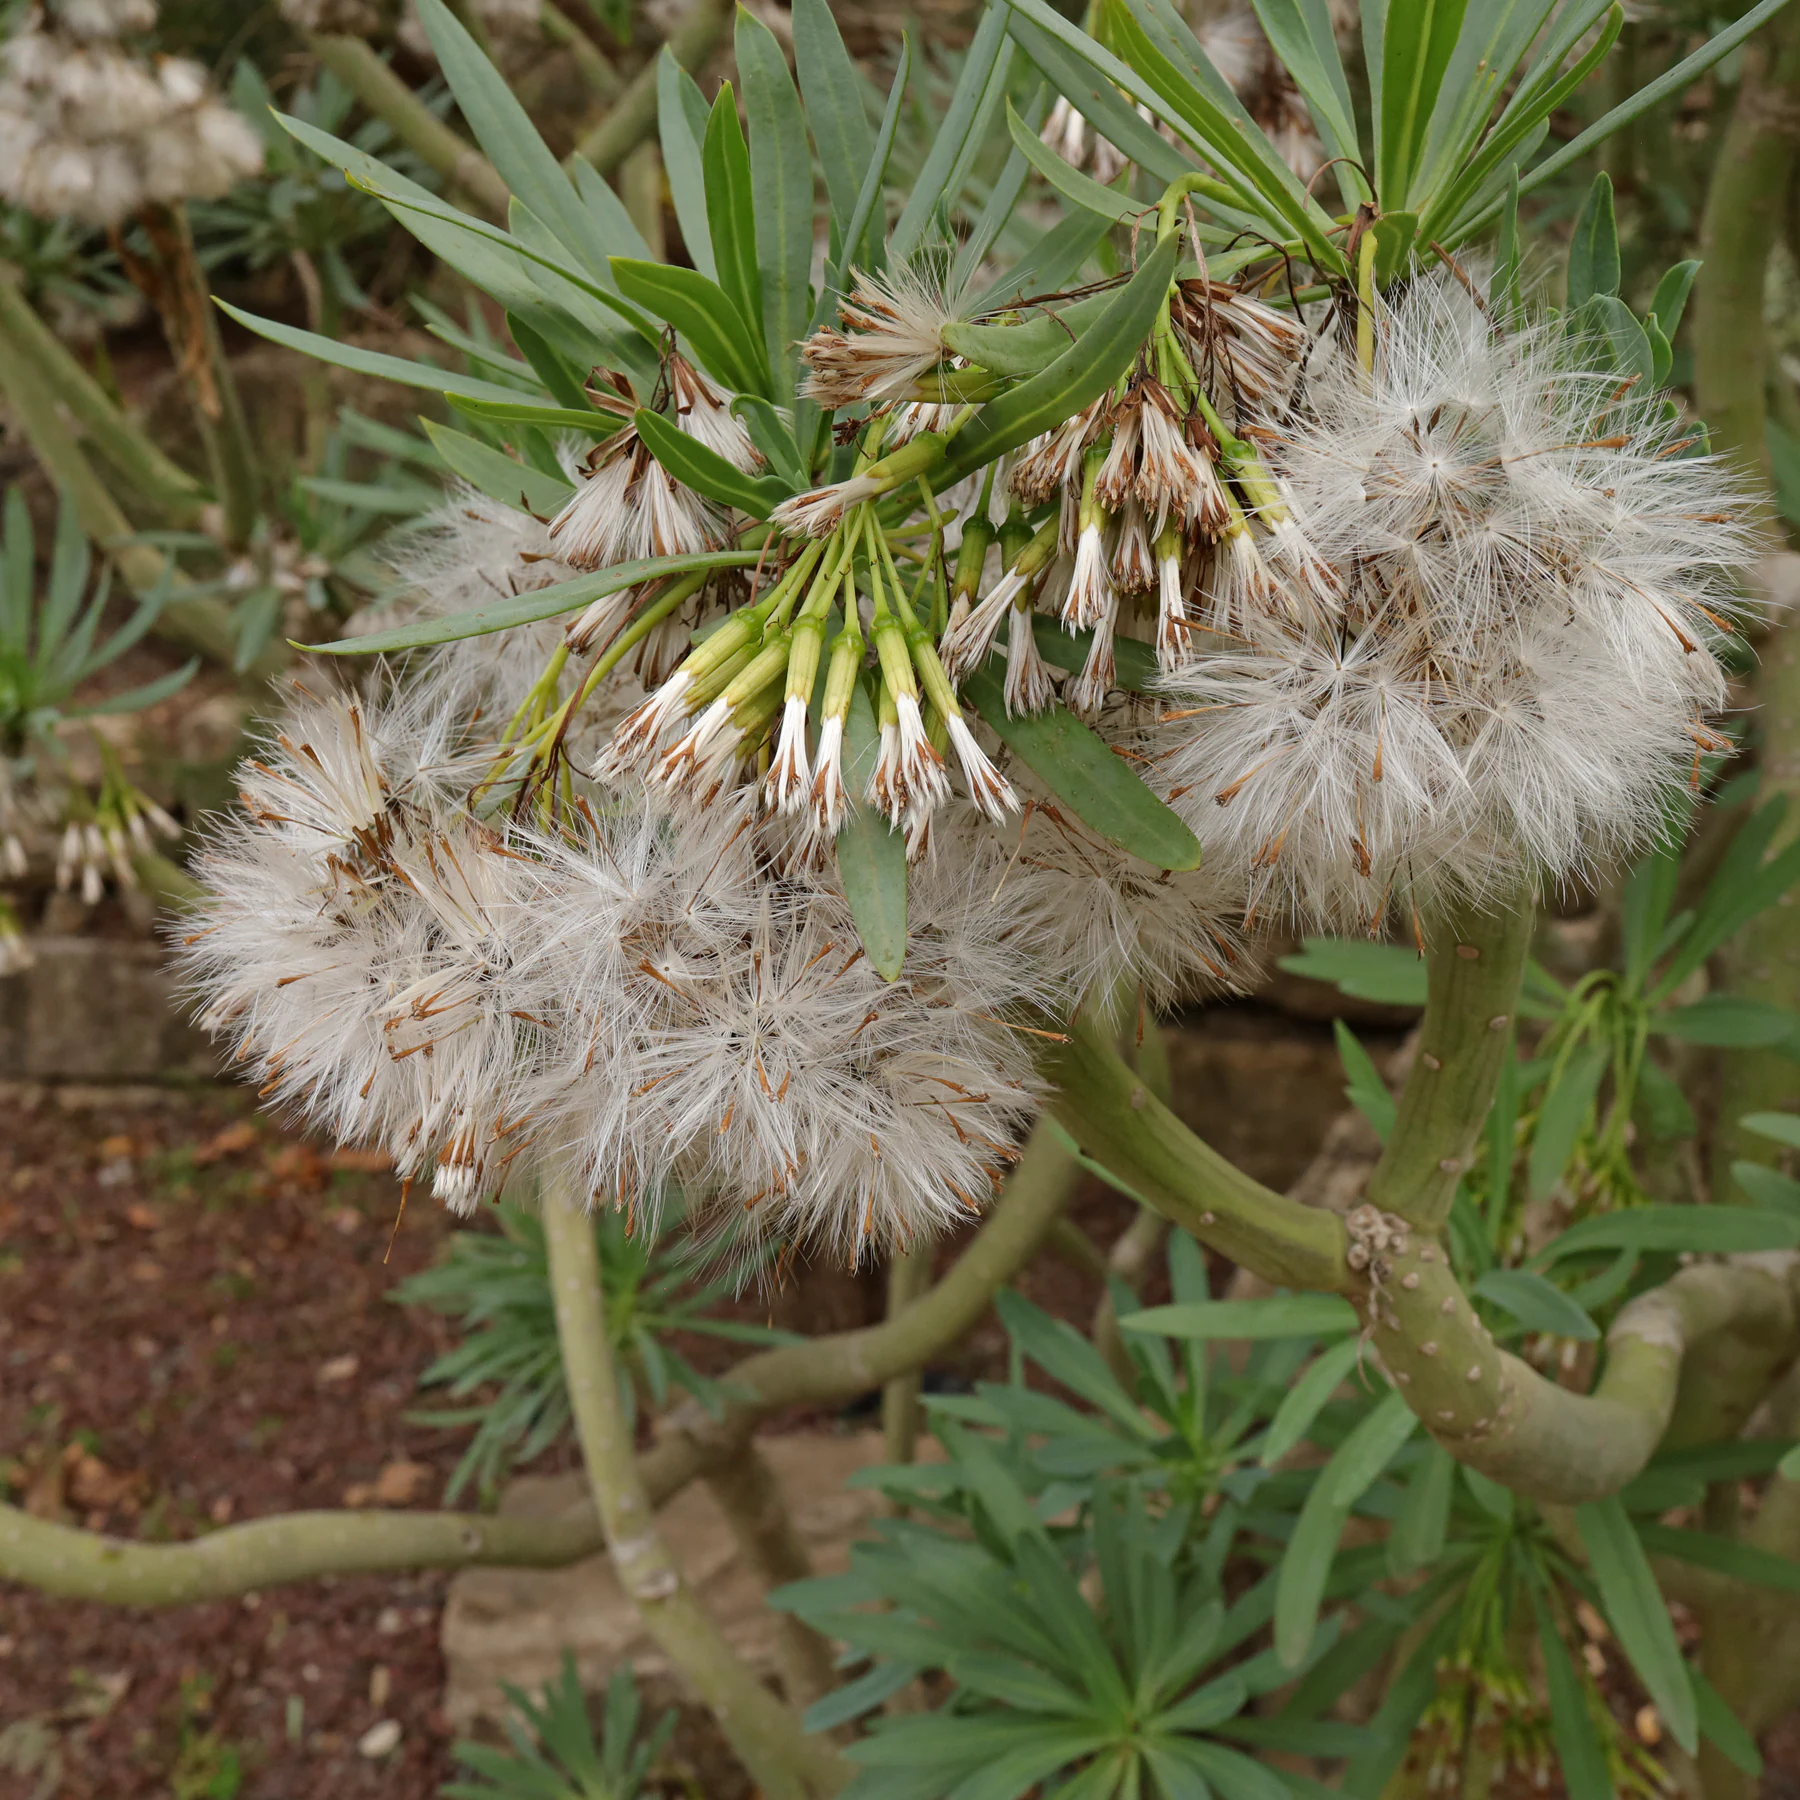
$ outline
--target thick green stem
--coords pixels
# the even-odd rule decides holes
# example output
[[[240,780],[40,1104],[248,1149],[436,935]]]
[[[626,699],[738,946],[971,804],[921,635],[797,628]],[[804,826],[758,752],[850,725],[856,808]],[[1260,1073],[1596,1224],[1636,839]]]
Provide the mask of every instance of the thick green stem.
[[[1489,909],[1465,903],[1447,911],[1435,925],[1428,955],[1428,999],[1417,1056],[1399,1101],[1396,1125],[1369,1183],[1369,1202],[1433,1234],[1443,1228],[1458,1183],[1483,1128],[1496,1087],[1532,935],[1536,911],[1529,893],[1520,893]]]
[[[1047,1041],[1039,1060],[1044,1076],[1057,1088],[1054,1110],[1079,1144],[1174,1224],[1274,1282],[1297,1288],[1345,1292],[1355,1279],[1344,1257],[1349,1244],[1342,1219],[1288,1200],[1242,1173],[1188,1130],[1115,1051],[1101,1027],[1086,1019],[1077,1019],[1062,1042]]]
[[[1040,1062],[1057,1089],[1056,1110],[1087,1150],[1173,1222],[1272,1284],[1345,1294],[1359,1307],[1372,1350],[1433,1436],[1461,1461],[1518,1492],[1543,1501],[1575,1503],[1611,1495],[1639,1472],[1670,1426],[1685,1382],[1725,1382],[1738,1397],[1695,1398],[1701,1409],[1753,1404],[1771,1369],[1800,1351],[1799,1256],[1748,1258],[1690,1268],[1625,1307],[1609,1334],[1606,1370],[1594,1393],[1584,1396],[1555,1385],[1497,1346],[1460,1289],[1440,1244],[1405,1217],[1365,1203],[1345,1217],[1311,1209],[1263,1187],[1229,1165],[1155,1101],[1095,1028],[1082,1022]]]
[[[307,44],[318,61],[349,88],[366,109],[389,126],[401,142],[491,217],[506,219],[511,193],[491,163],[425,106],[364,39],[343,35],[307,34]]]
[[[12,1506],[0,1506],[0,1578],[71,1599],[144,1607],[191,1604],[332,1574],[473,1566],[559,1567],[593,1554],[601,1547],[597,1524],[591,1516],[543,1521],[448,1513],[326,1511],[293,1513],[226,1527],[190,1542],[166,1544],[132,1542],[33,1517]]]
[[[1800,16],[1788,7],[1746,49],[1735,108],[1717,151],[1702,218],[1699,254],[1702,260],[1694,295],[1694,398],[1716,444],[1759,471],[1767,468],[1764,429],[1769,361],[1764,309],[1768,255],[1779,234],[1800,138]]]
[[[600,101],[609,104],[616,99],[624,84],[618,73],[600,47],[579,24],[567,16],[556,0],[544,0],[539,17],[545,37],[569,53],[589,86]]]
[[[704,1478],[708,1489],[732,1531],[742,1557],[765,1590],[812,1577],[814,1570],[772,1466],[753,1442]],[[795,1706],[808,1706],[836,1686],[832,1643],[793,1612],[783,1610],[775,1613],[777,1660],[786,1697]]]
[[[0,326],[31,361],[44,384],[51,389],[94,448],[172,526],[188,526],[196,521],[207,498],[203,485],[162,453],[137,421],[124,412],[43,321],[25,297],[18,271],[0,262]]]
[[[897,1464],[913,1461],[921,1422],[922,1364],[890,1378],[882,1388],[882,1417],[885,1461]],[[929,1288],[935,1246],[927,1242],[895,1255],[888,1270],[887,1317],[894,1322]]]
[[[0,324],[0,382],[16,420],[51,480],[69,495],[84,530],[107,555],[129,587],[137,594],[167,593],[154,629],[157,635],[189,646],[230,667],[238,636],[228,608],[210,596],[182,598],[183,581],[160,550],[138,540],[107,483],[88,462],[52,390],[23,346]],[[286,663],[285,645],[267,649],[247,673],[262,680],[274,677]]]
[[[654,131],[657,113],[657,58],[653,58],[631,79],[605,116],[579,142],[573,155],[584,159],[603,175],[610,176],[623,160]],[[691,73],[699,71],[722,40],[732,16],[732,7],[717,0],[695,0],[666,43],[678,63]]]
[[[639,1468],[607,1327],[595,1237],[573,1184],[553,1165],[543,1173],[542,1212],[552,1295],[570,1406],[591,1490],[619,1581],[638,1608],[648,1631],[712,1713],[740,1760],[767,1795],[803,1799],[835,1793],[851,1772],[827,1745],[806,1735],[797,1715],[769,1692],[731,1646],[688,1587],[661,1537]]]

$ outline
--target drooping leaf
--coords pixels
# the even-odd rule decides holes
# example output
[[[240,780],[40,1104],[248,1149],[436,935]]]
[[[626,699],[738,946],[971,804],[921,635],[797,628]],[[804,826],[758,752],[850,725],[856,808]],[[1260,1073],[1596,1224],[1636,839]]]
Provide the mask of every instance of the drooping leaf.
[[[1590,1712],[1586,1690],[1544,1600],[1533,1591],[1551,1715],[1552,1735],[1570,1800],[1614,1800],[1615,1791],[1608,1767],[1607,1757]]]
[[[1310,937],[1302,939],[1302,953],[1283,958],[1279,965],[1286,972],[1334,984],[1346,996],[1398,1006],[1424,1006],[1427,996],[1427,966],[1413,949],[1361,939]]]
[[[1501,1307],[1529,1329],[1583,1341],[1596,1341],[1600,1332],[1590,1317],[1565,1293],[1534,1272],[1515,1269],[1491,1269],[1473,1285],[1472,1293]]]
[[[447,465],[480,491],[503,504],[538,517],[548,517],[559,511],[573,493],[570,482],[553,478],[464,433],[424,420],[423,429]]]
[[[1743,1048],[1771,1045],[1793,1037],[1800,1031],[1800,1017],[1783,1007],[1744,996],[1711,994],[1687,1005],[1657,1013],[1651,1018],[1650,1030],[1689,1043],[1714,1047]]]
[[[425,619],[387,630],[306,647],[310,652],[343,655],[383,654],[467,639],[555,617],[581,609],[595,599],[644,583],[700,570],[752,566],[763,553],[759,550],[726,550],[624,563],[509,599],[498,601],[457,614]]]
[[[1675,1741],[1692,1755],[1697,1747],[1698,1723],[1695,1696],[1670,1617],[1635,1527],[1617,1496],[1575,1508],[1575,1520],[1609,1623]]]
[[[851,911],[872,966],[889,982],[897,980],[903,966],[907,941],[907,871],[904,840],[872,806],[861,800],[872,776],[879,751],[879,736],[873,706],[861,681],[854,687],[845,734],[845,778],[847,791],[860,801],[841,827],[836,843],[837,865]]]
[[[1141,219],[1148,209],[1128,193],[1103,185],[1076,169],[1053,150],[1021,119],[1008,98],[1006,104],[1007,126],[1015,147],[1065,200],[1116,223],[1124,223]]]
[[[765,521],[774,507],[791,492],[778,478],[747,475],[716,451],[682,430],[662,415],[641,407],[633,417],[640,437],[660,465],[673,477],[721,504],[736,508]]]
[[[1389,1568],[1395,1576],[1405,1578],[1428,1570],[1443,1552],[1447,1538],[1457,1465],[1453,1457],[1440,1444],[1429,1442],[1411,1472],[1401,1504],[1391,1526],[1387,1545]]]
[[[1270,1421],[1259,1460],[1265,1466],[1274,1466],[1304,1438],[1323,1408],[1358,1364],[1361,1347],[1357,1338],[1349,1337],[1323,1351],[1291,1387]]]
[[[782,49],[769,28],[740,5],[735,44],[749,130],[749,155],[757,266],[761,284],[767,366],[790,393],[798,381],[798,345],[807,333],[812,311],[809,283],[813,241],[813,169],[805,118]]]
[[[1788,1248],[1800,1243],[1800,1219],[1760,1208],[1718,1205],[1710,1206],[1645,1206],[1581,1220],[1547,1244],[1533,1259],[1544,1266],[1574,1254],[1603,1250],[1670,1253],[1729,1254]]]
[[[1189,869],[1198,866],[1201,850],[1192,832],[1092,730],[1060,706],[1039,717],[1008,717],[1001,678],[989,667],[974,670],[963,680],[963,696],[1001,740],[1087,825],[1123,850],[1160,869]]]

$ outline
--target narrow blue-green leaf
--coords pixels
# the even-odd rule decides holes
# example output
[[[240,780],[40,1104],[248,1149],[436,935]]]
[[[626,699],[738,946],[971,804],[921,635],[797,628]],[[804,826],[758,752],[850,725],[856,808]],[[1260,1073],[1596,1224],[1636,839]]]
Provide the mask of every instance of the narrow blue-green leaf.
[[[1528,1162],[1528,1195],[1534,1202],[1548,1196],[1562,1175],[1610,1061],[1607,1049],[1592,1044],[1576,1051],[1567,1061],[1561,1076],[1542,1102]]]
[[[781,47],[768,27],[740,5],[735,40],[747,120],[757,266],[761,282],[767,365],[790,393],[798,382],[798,346],[808,330],[812,308],[809,283],[814,234],[813,211],[814,176],[805,118]]]
[[[767,519],[774,506],[787,497],[790,490],[776,478],[746,475],[717,452],[686,433],[662,415],[640,408],[634,416],[639,436],[661,466],[675,478],[720,503],[737,508],[759,519]]]
[[[605,283],[607,257],[631,249],[629,245],[605,240],[579,199],[570,181],[509,86],[442,0],[418,0],[420,18],[445,78],[473,135],[511,192],[554,231],[561,243],[596,277]]]
[[[1743,1128],[1773,1141],[1800,1150],[1800,1115],[1777,1112],[1747,1114],[1738,1121]]]
[[[879,255],[885,245],[883,200],[885,177],[897,132],[911,65],[911,39],[903,36],[896,68],[876,137],[831,279],[833,290],[843,290],[864,239],[868,237],[871,251]]]
[[[157,704],[178,692],[191,680],[200,667],[200,658],[195,658],[178,668],[131,689],[80,707],[59,709],[62,717],[73,719],[100,716],[129,714]]]
[[[974,670],[963,682],[963,697],[997,735],[1083,822],[1121,849],[1159,869],[1191,869],[1199,865],[1201,848],[1193,833],[1091,729],[1060,706],[1039,717],[1008,717],[1001,678],[990,667]]]
[[[220,300],[214,303],[246,328],[272,342],[347,369],[411,386],[481,400],[510,404],[519,400],[519,390],[426,364],[345,344],[320,334],[257,317]]]
[[[858,932],[873,967],[888,981],[896,981],[903,967],[907,941],[907,872],[904,840],[870,804],[862,803],[848,816],[835,842],[838,869]],[[847,791],[859,798],[866,792],[879,752],[879,734],[872,704],[860,680],[853,690],[846,728],[845,773]]]
[[[792,12],[796,64],[800,87],[824,172],[832,213],[846,246],[863,175],[873,154],[874,142],[864,98],[865,84],[847,50],[827,0],[795,0]]]
[[[1117,87],[1098,74],[1084,56],[1074,54],[1063,42],[1015,8],[1008,21],[1008,31],[1030,60],[1099,134],[1157,181],[1167,185],[1195,166],[1170,144],[1125,101]]]
[[[1701,266],[1697,260],[1686,260],[1671,267],[1658,283],[1650,308],[1665,336],[1672,341],[1677,334],[1695,278]]]
[[[521,424],[552,432],[581,431],[596,439],[610,437],[623,427],[624,421],[617,413],[594,409],[541,405],[519,400],[508,402],[489,402],[452,394],[447,396],[455,409],[470,418],[497,425]]]
[[[1600,1334],[1594,1322],[1570,1297],[1541,1276],[1527,1270],[1495,1269],[1482,1276],[1473,1286],[1473,1293],[1503,1308],[1528,1329],[1584,1341],[1595,1341]]]
[[[1755,1738],[1698,1667],[1689,1664],[1689,1675],[1695,1692],[1700,1732],[1714,1744],[1728,1760],[1754,1780],[1762,1776],[1764,1765]]]
[[[1800,1182],[1772,1168],[1746,1160],[1736,1160],[1730,1165],[1733,1179],[1754,1205],[1772,1209],[1800,1217]]]
[[[1719,1205],[1711,1206],[1646,1206],[1584,1219],[1553,1239],[1533,1260],[1546,1265],[1578,1253],[1609,1250],[1661,1253],[1729,1254],[1788,1248],[1800,1243],[1800,1220],[1764,1208]]]
[[[675,327],[697,359],[719,381],[732,390],[769,394],[763,345],[758,342],[749,323],[719,285],[695,270],[657,263],[614,258],[611,269],[620,291],[625,297]]]
[[[1368,1121],[1380,1141],[1385,1144],[1393,1132],[1397,1119],[1397,1102],[1368,1053],[1347,1024],[1340,1018],[1333,1021],[1334,1036],[1347,1079],[1345,1095]]]
[[[709,230],[718,281],[744,318],[751,320],[762,332],[765,313],[757,253],[751,166],[731,82],[723,82],[714,101],[702,148]]]
[[[707,111],[696,84],[665,43],[657,62],[659,132],[663,161],[682,238],[694,265],[707,277],[716,280],[717,272],[706,205],[704,157],[704,134]],[[694,129],[689,91],[700,106],[701,127]]]
[[[1589,1709],[1587,1693],[1545,1602],[1533,1592],[1551,1716],[1552,1735],[1569,1800],[1614,1800],[1615,1792],[1608,1766],[1608,1760]]]
[[[1073,167],[1052,149],[1020,118],[1009,99],[1006,104],[1007,125],[1015,147],[1066,201],[1120,224],[1143,219],[1152,208],[1124,192],[1107,187]]]
[[[1001,6],[986,7],[963,61],[955,88],[889,240],[888,256],[898,263],[907,259],[924,239],[940,204],[953,204],[956,196],[946,191],[950,176],[961,158],[969,134],[979,114],[991,78],[1003,49],[1010,49],[1007,40],[1008,8]]]
[[[1672,68],[1627,98],[1532,169],[1521,183],[1522,191],[1533,190],[1585,156],[1630,121],[1686,88],[1778,13],[1788,0],[1761,0],[1752,8]],[[1468,230],[1476,229],[1483,221],[1479,217],[1469,222]]]
[[[1401,1504],[1392,1523],[1387,1546],[1388,1565],[1395,1577],[1406,1578],[1429,1569],[1443,1552],[1447,1538],[1457,1465],[1450,1453],[1435,1442],[1428,1442],[1419,1461],[1414,1465]]]
[[[422,420],[423,429],[447,466],[489,498],[536,517],[543,518],[556,514],[572,495],[571,483],[549,476],[472,437],[429,420]]]
[[[1284,971],[1335,985],[1346,996],[1406,1007],[1424,1006],[1427,998],[1427,966],[1413,949],[1361,939],[1306,937],[1300,953],[1282,959],[1279,965]]]
[[[1687,1042],[1711,1047],[1748,1048],[1778,1043],[1800,1032],[1800,1018],[1787,1008],[1745,996],[1711,994],[1687,1005],[1653,1014],[1650,1023],[1651,1031]]]
[[[1579,1505],[1574,1518],[1610,1625],[1675,1741],[1691,1755],[1697,1750],[1698,1723],[1695,1695],[1671,1620],[1636,1530],[1617,1496]]]
[[[1576,222],[1568,256],[1566,306],[1572,313],[1595,295],[1617,296],[1619,289],[1621,267],[1612,182],[1603,170],[1595,176]]]
[[[1258,1340],[1329,1335],[1358,1329],[1357,1313],[1348,1301],[1333,1295],[1282,1295],[1259,1299],[1192,1302],[1158,1306],[1125,1315],[1118,1322],[1122,1329],[1190,1339]]]
[[[1358,162],[1361,156],[1350,92],[1326,0],[1251,0],[1263,29],[1308,105],[1328,157]],[[1358,170],[1339,171],[1338,179],[1348,205],[1368,197],[1367,184]]]
[[[1274,1615],[1274,1645],[1278,1661],[1289,1670],[1303,1666],[1317,1630],[1318,1616],[1341,1535],[1352,1508],[1416,1427],[1418,1421],[1397,1391],[1385,1397],[1352,1432],[1313,1481],[1278,1569]]]
[[[1027,156],[1015,145],[991,189],[987,203],[958,250],[946,286],[951,293],[967,292],[969,283],[1006,226],[1013,218],[1032,165]],[[1049,109],[1048,89],[1042,82],[1029,105],[1025,127],[1036,143],[1036,133]],[[1010,117],[1013,111],[1010,98],[1004,99]]]
[[[1714,1533],[1690,1530],[1646,1522],[1636,1528],[1646,1553],[1672,1557],[1746,1583],[1800,1594],[1800,1562]]]
[[[1437,98],[1456,46],[1469,0],[1389,0],[1384,27],[1379,105],[1375,118],[1377,139],[1376,187],[1388,209],[1405,206],[1411,199],[1412,171],[1425,143]]]
[[[1361,1348],[1358,1338],[1351,1336],[1323,1351],[1290,1388],[1270,1421],[1259,1459],[1264,1466],[1272,1466],[1286,1456],[1306,1435],[1323,1408],[1357,1365]]]
[[[552,618],[584,607],[593,600],[639,584],[699,570],[750,566],[763,554],[760,550],[729,550],[624,563],[504,601],[353,638],[306,646],[311,652],[345,655],[380,654],[462,640]]]

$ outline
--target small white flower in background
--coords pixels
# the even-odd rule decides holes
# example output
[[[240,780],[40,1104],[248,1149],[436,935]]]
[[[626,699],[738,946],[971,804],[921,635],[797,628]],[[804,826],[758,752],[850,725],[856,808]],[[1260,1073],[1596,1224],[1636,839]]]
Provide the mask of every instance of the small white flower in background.
[[[262,148],[252,126],[210,92],[203,68],[179,58],[142,61],[114,41],[119,33],[142,31],[155,22],[155,9],[136,0],[68,0],[48,15],[36,11],[0,50],[0,197],[44,217],[70,216],[92,225],[116,226],[147,205],[219,196],[261,167]]]

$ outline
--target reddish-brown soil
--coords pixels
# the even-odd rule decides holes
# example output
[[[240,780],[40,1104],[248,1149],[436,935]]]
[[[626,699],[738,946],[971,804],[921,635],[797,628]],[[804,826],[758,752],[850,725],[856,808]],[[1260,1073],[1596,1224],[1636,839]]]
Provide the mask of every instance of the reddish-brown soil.
[[[396,1283],[433,1260],[450,1228],[440,1211],[414,1201],[388,1255],[398,1187],[391,1176],[323,1153],[256,1114],[241,1091],[11,1089],[0,1093],[0,1497],[66,1523],[154,1541],[187,1538],[226,1522],[290,1510],[384,1500],[438,1506],[464,1438],[407,1422],[420,1372],[452,1339],[448,1320],[390,1302]],[[436,1634],[444,1577],[354,1577],[282,1588],[240,1601],[136,1612],[0,1588],[0,1800],[330,1800],[378,1791],[390,1800],[428,1800],[454,1769],[437,1703],[443,1678]],[[746,1297],[741,1311],[804,1331],[840,1329],[875,1317],[881,1294],[874,1278],[815,1267],[772,1299]],[[1041,1303],[1079,1317],[1097,1296],[1091,1279],[1046,1256],[1025,1285]],[[957,1374],[998,1372],[1004,1342],[991,1320],[957,1358]],[[1122,1222],[1123,1205],[1098,1188],[1083,1196],[1082,1219],[1104,1241]],[[358,1741],[383,1719],[400,1724],[399,1748],[380,1760],[360,1755]],[[736,1352],[697,1338],[682,1347],[711,1370]]]

